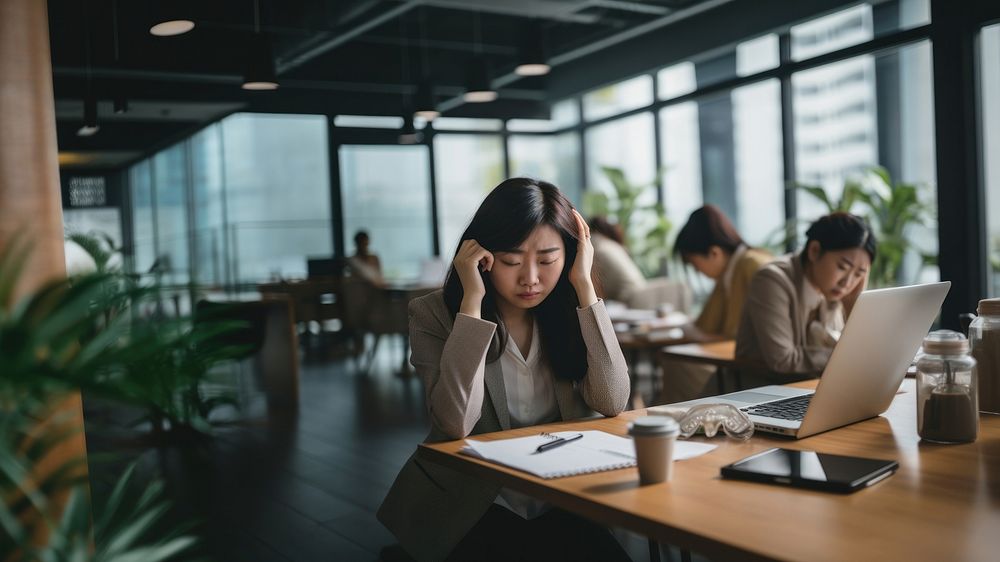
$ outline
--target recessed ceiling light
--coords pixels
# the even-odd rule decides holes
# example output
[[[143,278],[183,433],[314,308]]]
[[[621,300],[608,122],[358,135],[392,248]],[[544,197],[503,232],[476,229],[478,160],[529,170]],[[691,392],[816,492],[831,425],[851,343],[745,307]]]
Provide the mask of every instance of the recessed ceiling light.
[[[497,92],[489,90],[483,91],[469,91],[463,94],[463,100],[469,103],[484,103],[491,102],[497,99],[498,95]]]
[[[149,33],[155,36],[174,36],[183,34],[189,32],[195,27],[195,23],[191,20],[185,19],[177,19],[162,22],[154,25],[149,29]]]
[[[99,131],[100,127],[96,125],[92,126],[84,125],[77,131],[77,135],[83,137],[87,137],[91,136],[95,134]]]
[[[516,67],[515,73],[521,76],[539,76],[548,74],[552,68],[548,64],[534,63],[528,63],[526,64],[522,64]]]

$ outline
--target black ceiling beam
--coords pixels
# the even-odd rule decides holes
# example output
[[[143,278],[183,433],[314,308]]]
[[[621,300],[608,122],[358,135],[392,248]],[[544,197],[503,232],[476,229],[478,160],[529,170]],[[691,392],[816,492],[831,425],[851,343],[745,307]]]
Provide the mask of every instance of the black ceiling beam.
[[[57,122],[57,142],[59,151],[143,151],[145,147],[153,145],[165,138],[187,131],[197,126],[197,122],[166,121],[158,123],[142,123],[107,121],[99,121],[100,129],[96,134],[88,137],[80,137],[76,133],[83,124],[83,120],[66,119]]]
[[[323,54],[360,36],[370,30],[403,15],[414,8],[422,4],[422,0],[408,0],[403,3],[367,20],[359,25],[351,26],[347,29],[337,30],[323,35],[321,40],[314,41],[295,52],[283,54],[276,62],[276,71],[279,76],[297,68]]]
[[[707,0],[682,9],[676,10],[642,24],[594,41],[589,41],[580,47],[550,56],[549,65],[554,69],[561,65],[565,65],[627,41],[633,37],[640,36],[654,30],[666,27],[704,12],[711,11],[734,1],[735,0]],[[493,88],[501,88],[524,78],[511,71],[492,80]],[[465,103],[460,95],[444,101],[439,107],[443,111],[449,111]],[[609,68],[614,69],[618,62],[613,62]],[[627,58],[634,55],[630,53],[623,56]],[[554,98],[549,94],[548,99]]]
[[[725,4],[693,15],[683,20],[599,49],[588,46],[585,52],[574,52],[558,55],[576,58],[555,65],[549,79],[548,98],[553,101],[594,89],[677,62],[693,58],[768,32],[784,29],[795,23],[858,3],[851,0],[811,0],[807,2],[790,2],[786,0],[733,0]]]

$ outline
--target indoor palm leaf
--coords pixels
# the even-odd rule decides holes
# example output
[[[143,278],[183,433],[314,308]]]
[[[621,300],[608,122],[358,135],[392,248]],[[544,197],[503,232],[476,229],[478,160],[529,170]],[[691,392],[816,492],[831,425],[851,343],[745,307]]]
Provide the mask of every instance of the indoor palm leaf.
[[[156,484],[134,502],[122,500],[122,488],[132,480],[133,471],[128,470],[105,506],[97,506],[98,522],[92,527],[86,488],[85,458],[73,457],[55,462],[52,452],[71,439],[78,438],[81,427],[77,419],[53,413],[53,407],[79,391],[146,408],[205,429],[210,406],[189,397],[213,362],[236,353],[230,346],[207,344],[231,327],[218,323],[203,323],[193,328],[187,321],[159,321],[134,318],[130,308],[152,293],[113,273],[94,273],[70,279],[55,279],[16,303],[12,296],[27,253],[23,246],[16,244],[0,253],[0,492],[5,500],[0,510],[0,560],[156,562],[187,552],[195,539],[172,532],[154,537],[166,508]],[[69,494],[60,516],[54,512],[52,498]],[[44,544],[37,544],[41,535],[49,538]]]

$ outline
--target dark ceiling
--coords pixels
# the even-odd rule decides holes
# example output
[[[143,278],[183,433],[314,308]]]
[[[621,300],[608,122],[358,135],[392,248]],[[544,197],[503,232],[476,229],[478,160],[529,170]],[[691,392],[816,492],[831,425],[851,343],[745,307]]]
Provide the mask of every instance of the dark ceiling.
[[[541,30],[552,65],[585,61],[595,45],[635,37],[656,22],[678,17],[698,5],[721,4],[719,0],[259,0],[261,30],[272,39],[280,87],[277,91],[245,91],[240,88],[248,45],[254,29],[254,0],[49,0],[50,32],[60,151],[79,154],[113,152],[126,162],[228,113],[238,111],[384,115],[400,115],[406,95],[412,94],[421,78],[428,77],[435,87],[437,101],[445,116],[518,118],[548,116],[547,77],[520,78],[512,72],[518,61],[518,47],[528,30]],[[479,53],[488,59],[500,99],[484,105],[461,102],[466,62]],[[147,32],[159,12],[169,7],[197,22],[193,32],[173,37],[154,37]],[[83,124],[83,98],[89,88],[98,97],[101,129],[94,137],[79,137],[74,133]],[[110,99],[123,95],[130,99],[130,112],[114,116]]]

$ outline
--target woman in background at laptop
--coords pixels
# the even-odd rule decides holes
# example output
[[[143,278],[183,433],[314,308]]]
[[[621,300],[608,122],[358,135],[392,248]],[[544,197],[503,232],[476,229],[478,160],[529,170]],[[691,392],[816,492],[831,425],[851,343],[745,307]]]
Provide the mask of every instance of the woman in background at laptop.
[[[678,234],[674,246],[674,254],[716,283],[697,320],[684,328],[685,336],[699,342],[708,342],[736,338],[743,306],[751,279],[758,270],[774,258],[767,251],[750,247],[743,239],[727,216],[715,205],[706,205],[694,211]],[[671,385],[664,385],[658,402],[670,403],[694,399],[713,394],[716,386],[710,381],[718,369],[710,366],[672,361],[661,365],[665,371],[671,373]]]
[[[675,255],[704,275],[715,281],[714,287],[697,319],[690,328],[685,329],[687,336],[699,341],[715,341],[723,339],[734,339],[737,334],[743,305],[751,279],[761,267],[774,259],[769,252],[748,246],[727,216],[715,205],[706,205],[691,213],[687,222],[678,233],[674,248]]]
[[[862,218],[846,213],[834,213],[818,219],[808,230],[805,248],[798,254],[785,256],[760,269],[751,281],[737,336],[736,357],[741,364],[744,385],[772,384],[821,375],[856,300],[866,286],[870,267],[876,256],[876,239],[869,226]]]
[[[553,184],[520,177],[504,181],[487,196],[463,235],[443,289],[410,302],[411,361],[424,383],[432,429],[427,441],[458,439],[472,435],[583,417],[594,412],[613,417],[624,409],[630,392],[627,366],[603,302],[598,299],[591,275],[594,252],[587,224]],[[623,560],[629,559],[610,533],[594,523],[512,491],[413,456],[403,467],[378,512],[378,519],[396,535],[402,547],[417,559],[480,560],[564,559]]]

